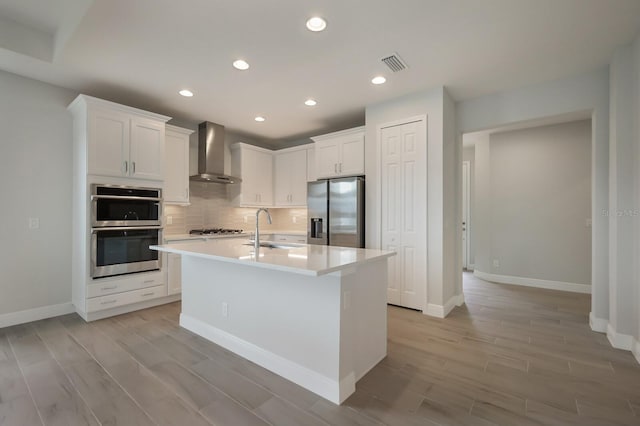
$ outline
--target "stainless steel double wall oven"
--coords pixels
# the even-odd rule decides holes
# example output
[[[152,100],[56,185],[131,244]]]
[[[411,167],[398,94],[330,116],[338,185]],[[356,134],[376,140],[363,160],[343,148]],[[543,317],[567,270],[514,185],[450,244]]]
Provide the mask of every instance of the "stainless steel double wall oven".
[[[149,249],[150,245],[162,244],[162,190],[158,188],[146,188],[100,184],[92,184],[91,189],[91,238],[90,271],[92,279],[161,269],[161,258],[158,251]]]

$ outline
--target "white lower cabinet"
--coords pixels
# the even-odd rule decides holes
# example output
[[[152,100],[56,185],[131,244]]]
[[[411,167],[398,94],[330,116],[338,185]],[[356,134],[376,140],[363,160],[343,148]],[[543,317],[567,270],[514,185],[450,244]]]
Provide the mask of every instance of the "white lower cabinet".
[[[87,286],[86,312],[90,313],[145,301],[167,296],[167,287],[164,272],[160,271],[153,271],[153,272],[134,274],[96,280]]]
[[[95,282],[87,286],[87,298],[90,298],[123,292],[161,285],[165,283],[163,273],[159,271],[146,273],[126,275],[118,277],[94,280]]]
[[[273,234],[272,238],[271,236],[271,241],[278,242],[301,243],[306,244],[307,243],[307,239],[305,235],[289,234]]]
[[[93,298],[87,300],[87,312],[91,313],[92,312],[109,309],[120,306],[142,302],[165,296],[167,295],[167,289],[165,285],[158,286],[104,296]]]
[[[172,253],[167,253],[167,280],[168,294],[172,295],[181,293],[182,288],[181,281],[181,255]]]

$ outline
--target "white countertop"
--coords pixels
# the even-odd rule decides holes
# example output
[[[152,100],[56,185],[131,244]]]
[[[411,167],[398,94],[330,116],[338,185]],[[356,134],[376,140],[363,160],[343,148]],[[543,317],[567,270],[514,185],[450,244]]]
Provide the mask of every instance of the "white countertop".
[[[297,244],[296,248],[285,249],[260,247],[257,260],[255,255],[253,245],[248,244],[249,239],[229,238],[205,239],[201,238],[193,241],[184,241],[150,247],[151,249],[188,256],[192,256],[256,267],[290,272],[314,276],[319,276],[346,269],[364,263],[382,260],[395,255],[395,252],[372,249],[361,249],[331,246]]]

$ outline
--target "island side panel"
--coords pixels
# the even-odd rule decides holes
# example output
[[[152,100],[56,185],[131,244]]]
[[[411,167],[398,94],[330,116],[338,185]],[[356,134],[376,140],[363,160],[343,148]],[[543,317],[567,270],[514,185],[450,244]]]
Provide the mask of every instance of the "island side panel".
[[[348,360],[345,349],[341,351],[341,379],[345,380],[350,373],[356,382],[387,356],[387,314],[388,260],[385,258],[378,261],[359,265],[356,271],[345,271],[343,278],[343,314],[341,338],[341,344],[343,348],[350,347],[352,361]]]
[[[260,268],[189,256],[182,256],[182,277],[183,281],[181,325],[274,372],[334,402],[339,403],[340,323],[341,317],[341,274],[333,274],[317,277]],[[225,317],[223,303],[227,311]]]

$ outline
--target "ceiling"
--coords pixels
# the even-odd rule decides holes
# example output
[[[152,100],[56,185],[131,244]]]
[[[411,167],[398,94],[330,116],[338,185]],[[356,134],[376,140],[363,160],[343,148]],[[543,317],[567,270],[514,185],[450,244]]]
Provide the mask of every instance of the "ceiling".
[[[640,28],[640,1],[636,0],[325,0],[235,1],[209,0],[0,0],[0,69],[103,98],[169,115],[185,122],[213,121],[273,144],[364,123],[364,107],[409,93],[444,85],[457,101],[591,70],[608,64],[616,47],[629,43]],[[379,59],[396,51],[409,66],[406,70],[393,74]],[[314,34],[305,28],[305,22],[311,15],[322,15],[329,23],[326,31]],[[239,57],[252,65],[248,71],[236,71],[230,64]],[[387,76],[387,83],[378,87],[370,84],[371,77],[380,74]],[[176,93],[186,87],[196,94],[186,99]],[[302,103],[310,97],[318,101],[317,107],[307,107]],[[256,115],[266,116],[266,122],[254,122]]]

